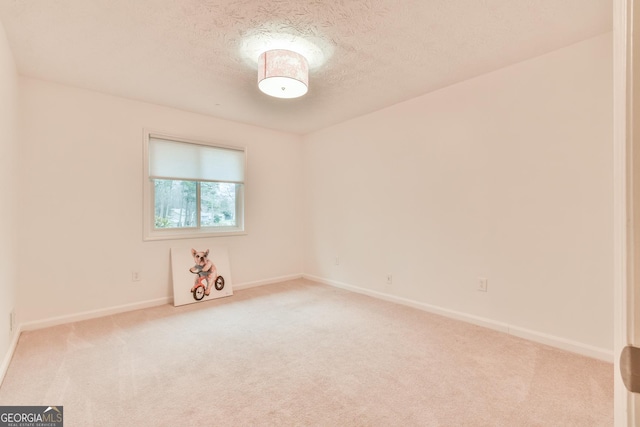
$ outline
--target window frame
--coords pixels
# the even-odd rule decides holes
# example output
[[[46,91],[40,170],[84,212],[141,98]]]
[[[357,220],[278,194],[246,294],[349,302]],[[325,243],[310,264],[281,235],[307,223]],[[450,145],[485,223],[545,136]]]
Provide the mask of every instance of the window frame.
[[[247,147],[232,145],[228,143],[202,141],[145,129],[143,140],[143,241],[179,239],[219,237],[246,235],[245,215],[246,209],[246,196]],[[149,164],[149,143],[152,138],[162,139],[180,143],[192,144],[228,150],[242,151],[244,159],[244,179],[241,186],[237,187],[236,198],[236,210],[237,226],[204,227],[200,226],[201,199],[200,182],[207,182],[203,180],[190,180],[186,179],[183,181],[193,181],[197,183],[196,188],[197,222],[198,226],[194,227],[159,229],[155,227],[155,194],[153,181],[150,177]]]

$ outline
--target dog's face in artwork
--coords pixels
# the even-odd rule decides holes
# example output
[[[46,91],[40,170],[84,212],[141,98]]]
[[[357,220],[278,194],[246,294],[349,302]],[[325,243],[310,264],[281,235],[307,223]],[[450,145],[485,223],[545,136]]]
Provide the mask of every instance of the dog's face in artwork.
[[[208,248],[207,250],[203,252],[199,252],[194,249],[190,249],[193,256],[196,266],[204,267],[208,261],[208,256],[209,252]]]

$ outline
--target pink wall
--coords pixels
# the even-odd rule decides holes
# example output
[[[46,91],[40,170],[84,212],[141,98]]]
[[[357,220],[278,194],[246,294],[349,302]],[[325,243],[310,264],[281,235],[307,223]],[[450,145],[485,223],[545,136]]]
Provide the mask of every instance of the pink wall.
[[[20,246],[22,271],[29,271],[32,261],[26,255],[35,252],[41,254],[38,268],[45,276],[21,275],[19,295],[21,316],[24,322],[41,322],[47,319],[165,299],[172,295],[169,250],[172,246],[228,245],[233,282],[237,285],[271,280],[300,274],[302,270],[301,239],[301,148],[299,136],[159,106],[129,100],[27,78],[20,78],[22,166],[19,178],[21,185]],[[247,147],[246,236],[142,242],[143,128],[170,135]],[[141,282],[130,281],[133,269],[141,273]]]
[[[612,34],[607,34],[461,83],[306,136],[304,140],[305,203],[305,274],[361,291],[407,301],[507,331],[606,358],[611,355],[613,330],[612,193]],[[476,290],[479,276],[488,278],[489,290],[486,294]],[[393,274],[393,285],[385,285],[387,273]]]

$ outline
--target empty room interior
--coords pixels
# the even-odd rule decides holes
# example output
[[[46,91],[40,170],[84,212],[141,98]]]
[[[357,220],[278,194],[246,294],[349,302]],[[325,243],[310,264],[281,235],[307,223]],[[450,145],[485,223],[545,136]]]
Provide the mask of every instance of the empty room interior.
[[[342,1],[0,0],[0,405],[61,406],[67,426],[140,425],[505,425],[612,425],[614,369],[613,55],[612,2],[604,0],[430,1],[370,0]],[[176,253],[185,254],[189,267],[178,266]]]

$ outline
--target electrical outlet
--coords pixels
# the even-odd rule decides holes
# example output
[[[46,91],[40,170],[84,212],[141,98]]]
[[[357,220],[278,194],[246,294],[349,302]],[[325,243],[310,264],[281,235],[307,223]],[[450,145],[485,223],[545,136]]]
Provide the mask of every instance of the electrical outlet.
[[[386,283],[387,285],[391,285],[392,283],[392,274],[387,274],[386,279]]]
[[[483,292],[487,292],[488,290],[488,279],[486,278],[481,278],[478,278],[478,286],[477,290]]]
[[[336,256],[334,262],[334,263],[337,267],[340,263],[340,260],[338,256]]]
[[[131,278],[132,281],[136,282],[141,280],[140,272],[138,271],[132,271]]]
[[[9,332],[11,333],[14,331],[15,327],[15,310],[12,310],[9,314]]]

